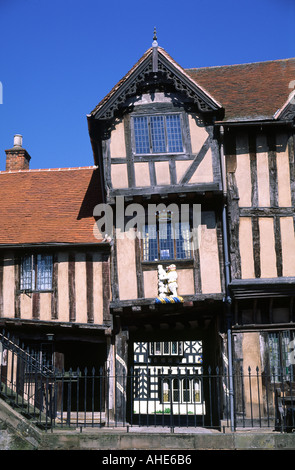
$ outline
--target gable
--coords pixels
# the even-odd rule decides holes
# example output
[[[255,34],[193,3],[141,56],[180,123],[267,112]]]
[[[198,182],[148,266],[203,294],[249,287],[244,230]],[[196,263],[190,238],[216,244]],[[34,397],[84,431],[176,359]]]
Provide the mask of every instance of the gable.
[[[209,93],[194,80],[167,54],[165,50],[159,47],[153,47],[149,49],[135,65],[110,92],[94,109],[88,116],[88,118],[103,119],[110,119],[114,117],[114,113],[124,104],[129,97],[136,95],[140,91],[142,87],[153,86],[163,83],[172,85],[176,91],[181,92],[195,104],[200,112],[220,111],[223,107]]]
[[[104,184],[107,199],[123,194],[130,196],[172,192],[188,192],[193,188],[211,191],[220,190],[220,172],[218,158],[218,148],[214,135],[214,120],[222,117],[223,109],[219,102],[185,72],[162,48],[153,46],[144,55],[88,116],[89,132],[93,149],[95,163],[102,168]],[[138,141],[145,138],[145,146],[138,149]],[[153,132],[158,132],[156,147],[153,143]],[[142,127],[139,132],[136,127],[140,121]],[[172,121],[173,131],[169,130]],[[155,125],[160,126],[153,131]],[[158,142],[161,133],[161,143]],[[174,138],[174,145],[170,145]]]
[[[290,93],[287,100],[286,101],[282,107],[275,113],[274,118],[278,120],[294,120],[295,118],[295,89],[294,91],[295,85],[295,79],[289,82]]]

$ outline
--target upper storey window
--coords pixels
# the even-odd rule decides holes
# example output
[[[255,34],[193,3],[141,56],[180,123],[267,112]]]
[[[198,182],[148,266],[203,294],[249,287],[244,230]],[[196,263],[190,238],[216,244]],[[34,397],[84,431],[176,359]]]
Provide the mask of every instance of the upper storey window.
[[[41,291],[48,290],[52,289],[52,284],[53,264],[52,255],[40,254],[33,254],[24,256],[21,261],[20,286],[21,290],[37,291]]]
[[[183,146],[181,114],[166,114],[164,115],[138,116],[133,118],[134,126],[135,150],[136,154],[147,154],[170,153],[180,153],[184,151]]]
[[[142,235],[143,261],[176,260],[184,260],[192,258],[192,253],[190,239],[190,226],[189,221],[173,222],[170,215],[158,216],[156,224],[152,224],[144,225]]]

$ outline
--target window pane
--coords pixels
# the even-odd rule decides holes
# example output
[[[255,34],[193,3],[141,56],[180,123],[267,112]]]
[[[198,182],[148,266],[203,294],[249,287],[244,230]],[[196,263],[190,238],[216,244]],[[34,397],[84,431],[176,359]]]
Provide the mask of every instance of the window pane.
[[[182,355],[182,342],[180,341],[173,341],[169,344],[171,344],[171,354],[174,355]]]
[[[169,342],[164,342],[163,345],[163,354],[168,355],[169,355],[170,351],[169,344]]]
[[[173,402],[178,402],[180,401],[179,388],[179,379],[173,379],[172,382],[173,398]]]
[[[143,154],[150,153],[149,133],[148,128],[148,121],[147,117],[135,117],[134,120],[134,129],[135,139],[136,153],[139,154]]]
[[[160,342],[156,342],[154,343],[155,347],[155,355],[160,355],[161,353],[161,344]]]
[[[159,226],[159,234],[160,254],[160,258],[161,260],[170,259],[174,259],[174,241],[172,237],[172,229],[171,224],[172,223],[169,222],[165,223],[160,223]]]
[[[270,332],[268,341],[269,345],[270,363],[271,374],[272,380],[276,382],[280,381],[280,368],[281,370],[280,364],[279,343],[279,337],[277,333],[271,333]]]
[[[290,354],[291,350],[290,343],[293,338],[293,333],[290,331],[284,331],[281,333],[282,351],[282,362],[284,370],[283,371],[284,376],[286,380],[292,380],[293,382],[293,370],[292,365],[290,361]]]
[[[189,224],[188,222],[184,222],[175,226],[176,249],[176,258],[179,259],[188,259],[191,257],[190,242],[190,229]]]
[[[197,403],[201,401],[201,389],[199,380],[195,380],[194,383],[194,401]]]
[[[168,152],[182,152],[183,150],[181,127],[180,116],[178,115],[169,115],[166,117],[167,135]]]
[[[188,378],[186,378],[182,380],[183,399],[183,402],[190,402],[190,382]]]
[[[270,362],[270,368],[271,378],[273,382],[280,382],[284,380],[293,380],[293,370],[292,365],[290,362],[290,343],[293,338],[293,333],[289,331],[284,331],[280,333],[269,333],[268,339]]]
[[[52,256],[50,255],[37,255],[37,290],[42,290],[51,289],[52,287]]]
[[[144,228],[143,235],[143,260],[146,261],[153,261],[158,259],[158,254],[157,235],[156,226],[154,225],[147,226],[147,224]]]
[[[152,148],[153,153],[162,153],[166,152],[165,137],[164,116],[152,116],[150,119],[151,130]]]
[[[171,354],[176,355],[178,354],[178,342],[176,341],[172,341],[171,344]]]
[[[170,392],[169,381],[168,379],[164,379],[162,383],[162,401],[165,403],[169,403],[170,401]]]
[[[34,288],[34,279],[33,262],[33,258],[31,255],[27,255],[22,258],[21,269],[21,277],[20,288],[23,290],[30,290]]]

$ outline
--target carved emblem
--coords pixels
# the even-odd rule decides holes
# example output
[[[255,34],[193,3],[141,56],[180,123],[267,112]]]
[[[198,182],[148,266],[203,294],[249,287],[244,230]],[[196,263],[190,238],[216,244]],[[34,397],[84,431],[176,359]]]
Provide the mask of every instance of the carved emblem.
[[[183,298],[179,296],[177,292],[178,286],[177,281],[178,277],[175,264],[171,264],[165,270],[162,265],[158,265],[158,296],[156,299],[156,303],[172,303],[183,302]]]

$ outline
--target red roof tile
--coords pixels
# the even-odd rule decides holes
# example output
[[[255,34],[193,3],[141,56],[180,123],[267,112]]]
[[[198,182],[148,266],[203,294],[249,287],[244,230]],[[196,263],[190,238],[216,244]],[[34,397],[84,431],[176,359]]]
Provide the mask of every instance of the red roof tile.
[[[82,168],[45,170],[33,170],[13,172],[0,172],[0,199],[1,203],[0,218],[0,244],[8,245],[12,244],[89,243],[97,243],[102,240],[97,240],[93,234],[93,228],[95,221],[93,215],[93,209],[99,202],[100,193],[99,172],[95,167]]]
[[[186,69],[186,71],[197,83],[203,87],[217,100],[221,103],[225,110],[225,120],[268,119],[272,119],[277,110],[283,106],[294,87],[290,82],[295,79],[295,58],[289,59],[261,62],[237,65],[191,69]]]
[[[213,67],[184,69],[175,62],[164,49],[159,47],[158,51],[183,73],[187,76],[211,98],[225,109],[225,115],[224,120],[247,120],[272,119],[274,115],[285,103],[294,87],[289,87],[291,81],[295,80],[295,58],[235,65]],[[130,70],[113,88],[96,107],[90,114],[95,115],[132,75],[142,63],[153,52],[151,47]]]

